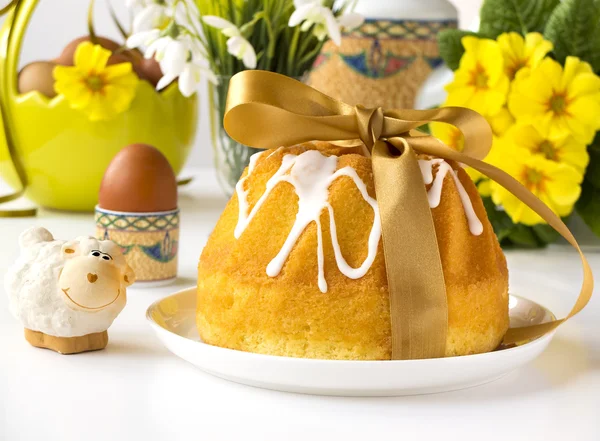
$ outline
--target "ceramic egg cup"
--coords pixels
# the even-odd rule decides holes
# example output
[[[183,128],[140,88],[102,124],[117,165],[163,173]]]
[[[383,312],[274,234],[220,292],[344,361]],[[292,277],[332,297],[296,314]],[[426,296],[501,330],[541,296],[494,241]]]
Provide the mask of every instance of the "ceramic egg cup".
[[[95,210],[96,236],[100,239],[110,239],[121,247],[128,264],[133,268],[137,277],[136,283],[142,283],[144,287],[165,285],[174,281],[177,275],[179,232],[179,209],[169,211],[149,213],[136,213],[107,210],[97,206]]]

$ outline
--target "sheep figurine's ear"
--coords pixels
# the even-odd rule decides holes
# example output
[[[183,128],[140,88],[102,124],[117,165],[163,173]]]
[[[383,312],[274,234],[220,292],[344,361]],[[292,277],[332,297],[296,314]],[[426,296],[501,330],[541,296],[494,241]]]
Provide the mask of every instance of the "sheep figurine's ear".
[[[71,241],[67,242],[62,246],[61,251],[62,258],[66,260],[80,255],[80,242],[76,240]]]
[[[126,264],[123,277],[124,282],[126,287],[127,287],[131,285],[135,282],[136,278],[135,274],[132,268],[127,264]]]
[[[27,249],[36,244],[44,242],[50,242],[54,240],[52,234],[46,229],[42,227],[32,227],[23,232],[19,237],[19,244],[22,249]]]

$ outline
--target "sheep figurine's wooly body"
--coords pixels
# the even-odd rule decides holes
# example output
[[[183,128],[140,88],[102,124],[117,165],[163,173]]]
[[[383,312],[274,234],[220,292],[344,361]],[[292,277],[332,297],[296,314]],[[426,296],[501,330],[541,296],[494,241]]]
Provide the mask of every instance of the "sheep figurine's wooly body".
[[[108,339],[106,331],[126,304],[126,287],[133,283],[135,277],[131,269],[126,263],[120,248],[111,241],[100,241],[91,237],[80,237],[71,242],[55,240],[49,231],[43,228],[35,227],[23,232],[19,238],[21,253],[15,264],[8,270],[5,280],[5,288],[9,296],[11,313],[23,323],[27,340],[35,346],[50,348],[62,353],[72,353],[100,349],[106,346]]]

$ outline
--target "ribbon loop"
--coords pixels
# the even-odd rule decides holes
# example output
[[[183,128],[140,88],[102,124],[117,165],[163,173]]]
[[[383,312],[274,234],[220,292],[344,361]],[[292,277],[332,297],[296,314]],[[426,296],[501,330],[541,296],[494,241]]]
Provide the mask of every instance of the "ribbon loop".
[[[358,127],[358,131],[360,135],[360,139],[370,151],[374,148],[375,142],[379,140],[383,132],[384,120],[384,113],[381,107],[372,109],[368,109],[361,105],[357,105],[355,109]]]
[[[567,317],[541,325],[510,329],[504,339],[506,344],[538,337],[552,330],[584,308],[590,299],[593,291],[593,275],[586,259],[570,231],[556,214],[527,189],[505,172],[482,161],[492,147],[492,131],[486,119],[473,110],[455,107],[426,110],[402,110],[368,109],[362,106],[354,107],[327,96],[310,87],[283,75],[261,71],[244,71],[231,78],[224,122],[224,127],[232,138],[245,145],[266,149],[312,141],[362,141],[371,154],[376,193],[381,212],[383,244],[390,300],[392,359],[444,357],[447,325],[447,300],[435,229],[417,159],[419,153],[454,161],[471,166],[510,191],[568,240],[579,253],[584,271],[584,279],[577,302]],[[421,126],[431,122],[449,123],[461,131],[465,138],[462,153],[451,149],[435,138],[416,130]],[[392,146],[404,153],[398,156],[392,154]],[[335,145],[351,145],[343,142]]]

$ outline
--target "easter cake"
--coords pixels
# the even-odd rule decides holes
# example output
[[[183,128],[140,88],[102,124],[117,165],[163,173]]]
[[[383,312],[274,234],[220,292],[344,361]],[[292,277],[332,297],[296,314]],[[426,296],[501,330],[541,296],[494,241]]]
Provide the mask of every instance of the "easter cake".
[[[389,296],[382,242],[379,210],[375,195],[371,160],[361,154],[359,149],[337,147],[326,142],[311,142],[292,147],[260,152],[254,156],[202,252],[198,268],[197,327],[203,341],[216,346],[271,355],[324,359],[389,360],[392,352]],[[474,184],[462,168],[452,161],[420,156],[419,161],[433,217],[446,287],[448,309],[447,356],[481,353],[496,349],[508,328],[508,273],[505,259]]]

